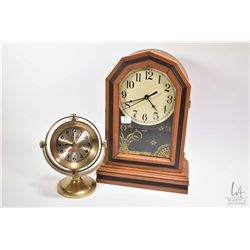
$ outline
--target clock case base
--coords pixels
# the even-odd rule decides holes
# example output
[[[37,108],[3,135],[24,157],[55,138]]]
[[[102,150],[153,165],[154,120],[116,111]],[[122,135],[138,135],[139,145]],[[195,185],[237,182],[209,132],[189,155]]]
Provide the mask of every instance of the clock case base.
[[[135,168],[126,166],[126,167],[107,163],[103,164],[97,171],[97,182],[102,183],[118,185],[157,190],[171,192],[186,194],[188,193],[189,178],[188,173],[188,160],[184,159],[180,172],[174,172],[159,170],[160,171],[152,170],[151,174],[148,169],[146,172],[144,169]]]

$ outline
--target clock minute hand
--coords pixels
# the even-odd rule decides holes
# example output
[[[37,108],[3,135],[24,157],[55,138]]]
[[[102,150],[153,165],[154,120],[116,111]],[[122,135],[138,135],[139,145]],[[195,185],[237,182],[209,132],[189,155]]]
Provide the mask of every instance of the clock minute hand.
[[[137,99],[133,100],[130,101],[134,101],[139,100],[137,102],[132,104],[131,106],[125,107],[125,109],[129,108],[136,105],[141,102],[145,100],[148,100],[148,98],[158,93],[158,91],[153,92],[152,94],[148,95],[146,95],[142,98]]]
[[[123,104],[130,103],[136,101],[144,100],[147,99],[147,98],[152,96],[158,93],[158,91],[157,91],[153,92],[153,93],[149,95],[145,95],[144,97],[131,100],[123,102],[121,103]]]
[[[145,95],[144,97],[140,98],[127,101],[121,103],[123,104],[130,103],[135,101],[139,101],[147,99],[147,98],[152,96],[156,94],[157,93],[159,92],[157,91],[153,92],[153,93],[149,95]]]
[[[142,99],[140,99],[135,103],[134,103],[130,106],[125,107],[124,109],[126,109],[136,105],[141,102],[145,100],[143,97]]]
[[[127,101],[121,103],[123,104],[130,103],[136,101],[143,100],[145,98],[143,97],[144,98],[140,98]]]
[[[151,101],[149,98],[150,97],[158,93],[156,90],[155,92],[154,92],[150,95],[146,95],[145,97],[146,101],[147,99],[148,101],[151,105],[153,109],[155,109],[156,112],[158,112],[158,111],[155,106]]]
[[[158,112],[158,111],[155,106],[150,100],[148,97],[147,99],[151,105],[153,109],[157,112]]]

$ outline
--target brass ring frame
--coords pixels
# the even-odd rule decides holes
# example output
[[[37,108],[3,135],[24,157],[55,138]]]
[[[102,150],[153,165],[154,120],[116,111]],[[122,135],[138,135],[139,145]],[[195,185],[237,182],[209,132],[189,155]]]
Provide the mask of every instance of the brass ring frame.
[[[75,176],[86,175],[91,172],[98,168],[102,162],[104,157],[104,150],[105,142],[102,142],[100,134],[96,127],[88,120],[79,116],[71,115],[73,116],[67,116],[60,119],[53,124],[46,135],[45,142],[40,145],[43,151],[44,156],[49,165],[54,169],[59,172],[63,174],[71,176]],[[90,133],[94,140],[94,144],[90,154],[86,159],[77,163],[70,163],[65,161],[61,161],[56,158],[55,145],[55,140],[57,135],[64,129],[73,126],[77,126],[86,129]],[[76,164],[74,167],[70,167],[71,164]]]

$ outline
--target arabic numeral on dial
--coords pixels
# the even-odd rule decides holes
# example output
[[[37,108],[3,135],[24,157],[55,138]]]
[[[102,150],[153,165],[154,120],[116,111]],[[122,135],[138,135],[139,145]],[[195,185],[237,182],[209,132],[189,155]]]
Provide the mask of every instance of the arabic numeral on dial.
[[[130,104],[127,102],[126,101],[124,106],[123,104],[124,109],[130,108]]]
[[[76,161],[76,157],[75,156],[71,159],[74,161]]]
[[[144,122],[147,121],[147,114],[145,113],[142,115],[142,119]]]
[[[158,120],[159,118],[158,112],[154,112],[153,120],[154,118],[154,120]]]
[[[153,75],[153,72],[151,71],[146,71],[145,79],[148,80],[153,80],[153,77],[152,79]]]
[[[126,98],[127,94],[125,90],[124,90],[121,92],[122,98]]]
[[[127,88],[133,89],[134,87],[134,81],[131,81],[127,80]]]
[[[135,119],[138,111],[137,110],[133,110],[134,113],[133,116]]]
[[[159,85],[161,81],[161,75],[159,75],[158,82]]]
[[[168,112],[167,111],[167,106],[165,104],[164,109],[164,113]]]
[[[167,103],[170,104],[173,102],[173,96],[169,95],[167,98]]]
[[[171,85],[170,84],[166,84],[165,87],[166,87],[165,90],[167,92],[171,91],[170,90]]]
[[[141,82],[141,73],[136,73],[136,82]]]

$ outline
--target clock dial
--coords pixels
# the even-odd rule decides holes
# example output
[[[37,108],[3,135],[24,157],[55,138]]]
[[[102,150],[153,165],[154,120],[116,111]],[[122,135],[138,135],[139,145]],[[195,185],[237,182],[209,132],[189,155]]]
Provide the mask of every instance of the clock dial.
[[[85,159],[89,154],[90,150],[92,146],[92,139],[90,135],[86,130],[79,127],[70,127],[66,129],[62,131],[62,132],[57,139],[56,144],[56,148],[60,157],[65,160],[71,162],[79,162]]]
[[[121,82],[119,91],[120,99],[119,105],[121,110],[124,115],[130,117],[132,121],[138,124],[145,125],[154,125],[159,124],[166,120],[170,117],[174,110],[175,102],[175,97],[176,91],[174,86],[169,78],[166,73],[160,71],[152,68],[142,68],[129,72]]]

